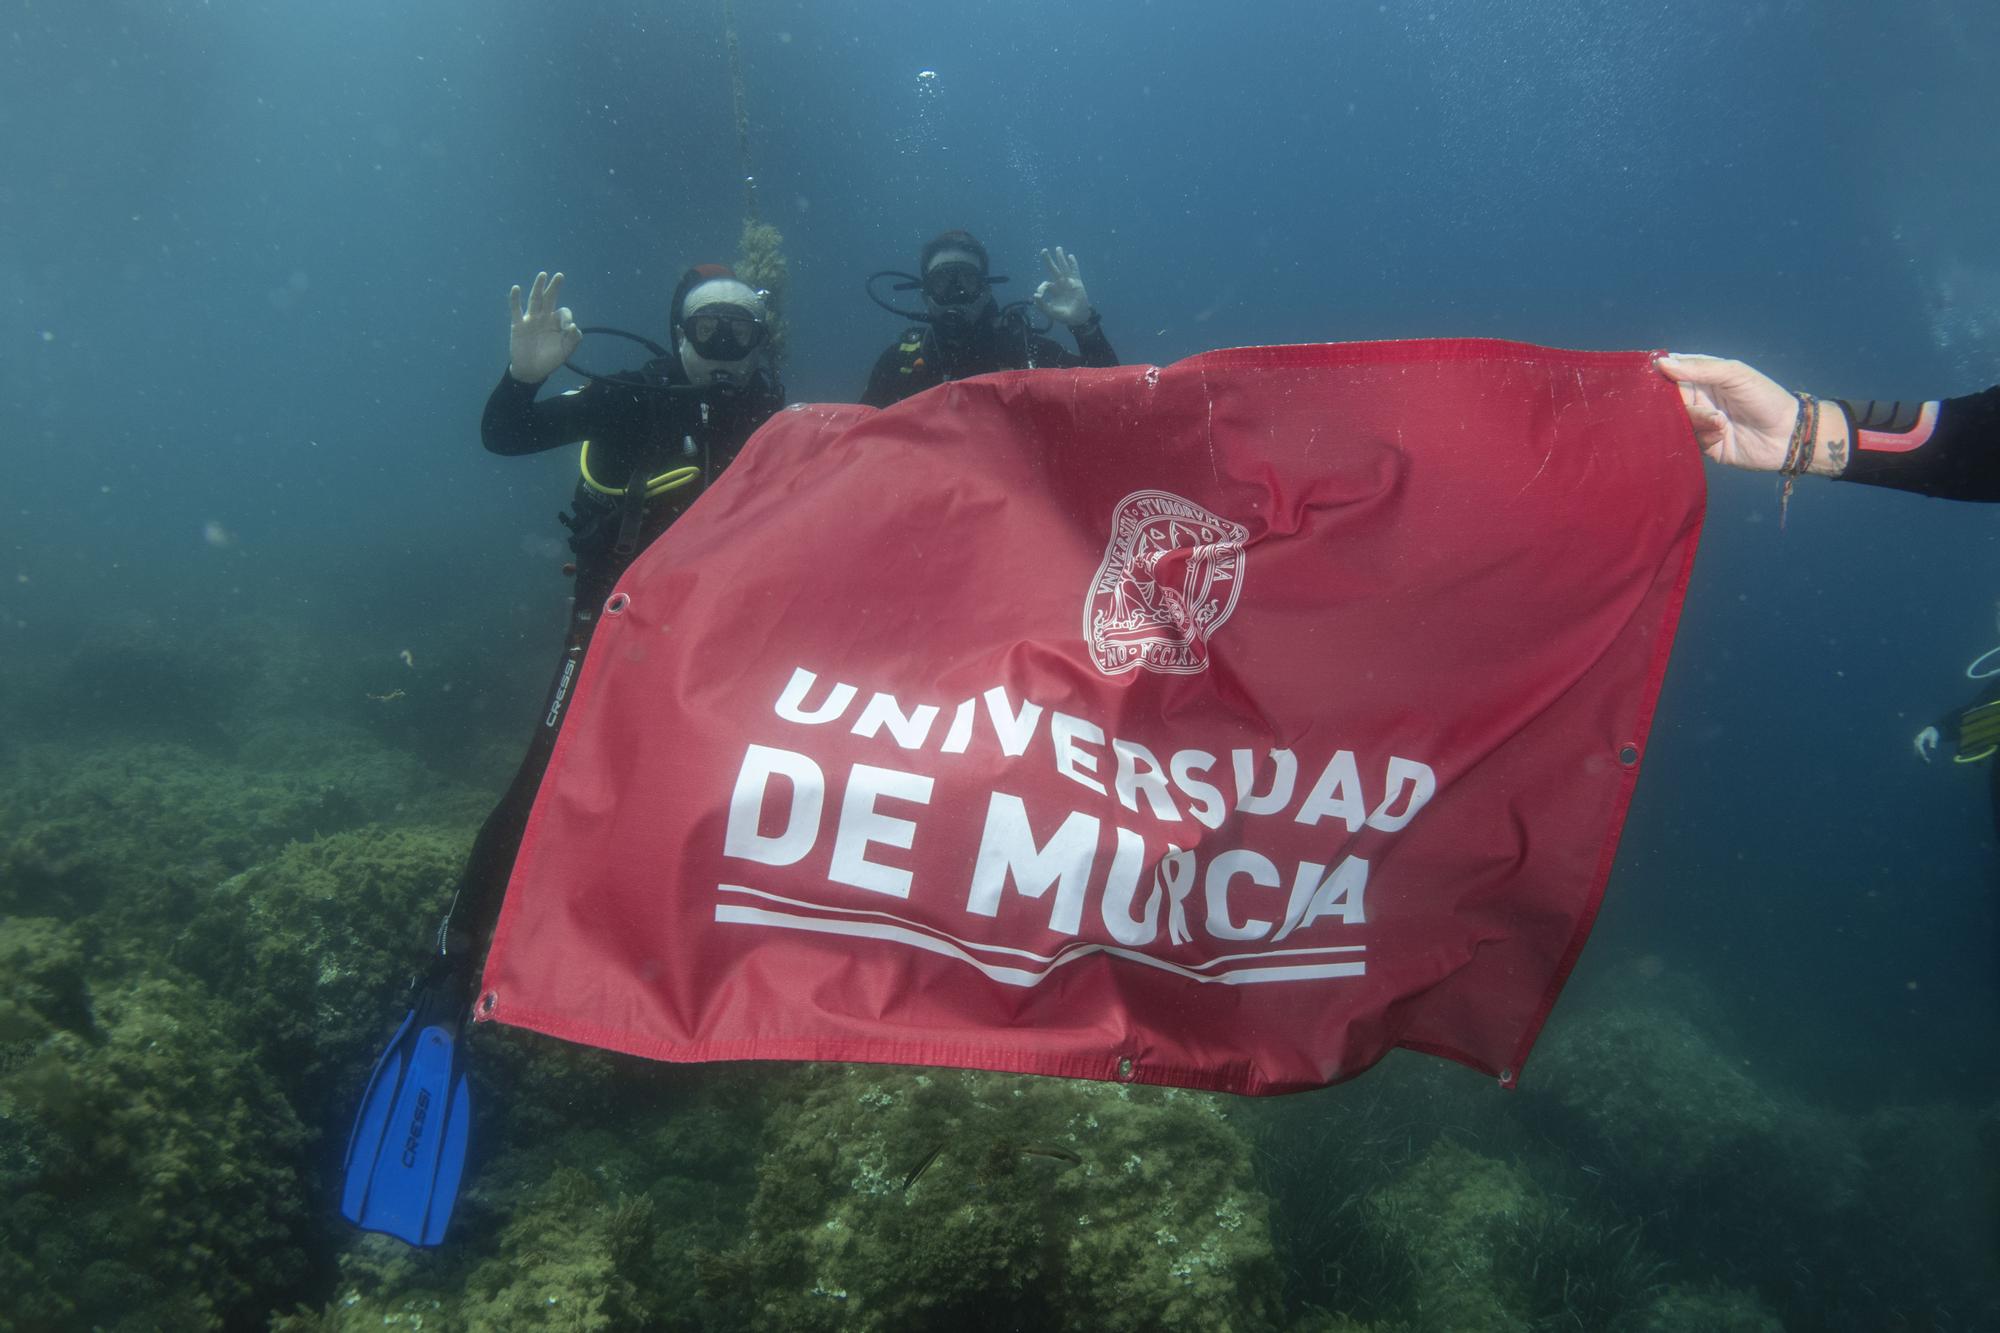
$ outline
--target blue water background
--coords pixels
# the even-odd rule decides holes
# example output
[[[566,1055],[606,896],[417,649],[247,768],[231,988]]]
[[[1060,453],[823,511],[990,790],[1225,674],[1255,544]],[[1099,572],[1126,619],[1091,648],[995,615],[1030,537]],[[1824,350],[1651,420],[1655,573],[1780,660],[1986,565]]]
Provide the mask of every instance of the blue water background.
[[[1675,347],[1743,357],[1791,385],[1867,398],[1969,393],[2000,375],[2000,125],[1991,96],[2000,11],[1974,0],[1913,4],[1284,3],[1224,5],[743,0],[737,7],[759,201],[792,259],[793,397],[851,399],[898,323],[865,302],[860,281],[949,225],[974,228],[1026,296],[1042,244],[1072,247],[1122,358],[1162,363],[1219,345],[1472,334],[1593,348]],[[342,627],[387,655],[452,625],[483,636],[494,734],[524,733],[555,648],[566,588],[551,541],[575,463],[565,454],[502,461],[480,451],[478,410],[506,360],[506,287],[560,266],[577,319],[663,335],[665,296],[684,264],[733,254],[743,198],[717,4],[268,3],[15,3],[0,24],[0,399],[5,405],[0,652],[49,659],[96,619],[147,613],[191,636],[234,614]],[[1696,976],[1722,996],[1767,1076],[1848,1106],[1996,1096],[1996,862],[1984,774],[1915,762],[1910,735],[1970,694],[1964,663],[1998,641],[2000,513],[1861,487],[1802,484],[1782,533],[1771,480],[1712,470],[1708,529],[1637,803],[1586,968],[1625,957]]]

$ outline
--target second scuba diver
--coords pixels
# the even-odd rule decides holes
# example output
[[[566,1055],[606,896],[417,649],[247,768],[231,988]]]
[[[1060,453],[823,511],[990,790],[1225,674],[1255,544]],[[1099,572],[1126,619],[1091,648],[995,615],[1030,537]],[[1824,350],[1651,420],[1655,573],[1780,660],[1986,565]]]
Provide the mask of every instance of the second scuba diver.
[[[1077,259],[1060,248],[1041,252],[1050,276],[1034,291],[1033,302],[1049,319],[1069,327],[1079,351],[1072,354],[1031,326],[1025,301],[1000,306],[992,288],[1007,279],[991,274],[987,250],[969,232],[955,230],[942,233],[921,248],[918,274],[879,273],[869,280],[870,296],[886,309],[915,321],[877,360],[860,402],[883,408],[939,383],[1006,369],[1107,367],[1119,364],[1082,281]],[[874,294],[875,281],[891,277],[903,279],[894,290],[922,290],[923,312],[898,308]]]
[[[1996,841],[2000,841],[2000,762],[1994,757],[2000,753],[2000,665],[2000,647],[1983,654],[1966,668],[1966,678],[1981,683],[1979,692],[1970,703],[1950,711],[1915,735],[1913,745],[1918,758],[1931,764],[1943,741],[1949,749],[1954,766],[1988,766],[1993,826]]]

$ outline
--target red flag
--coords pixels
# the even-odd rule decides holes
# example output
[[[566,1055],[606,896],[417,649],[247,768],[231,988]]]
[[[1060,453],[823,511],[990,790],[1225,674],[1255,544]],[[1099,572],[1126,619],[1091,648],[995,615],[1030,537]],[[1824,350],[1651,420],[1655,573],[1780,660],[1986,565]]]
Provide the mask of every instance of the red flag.
[[[525,836],[484,978],[478,1016],[648,1057],[822,1059],[962,1066],[1269,1094],[1357,1075],[1395,1046],[1431,1051],[1512,1082],[1590,929],[1632,791],[1699,533],[1704,481],[1679,398],[1641,353],[1579,353],[1483,340],[1239,349],[1159,367],[1006,373],[942,386],[892,408],[795,406],[765,426],[712,491],[633,564],[606,608]]]

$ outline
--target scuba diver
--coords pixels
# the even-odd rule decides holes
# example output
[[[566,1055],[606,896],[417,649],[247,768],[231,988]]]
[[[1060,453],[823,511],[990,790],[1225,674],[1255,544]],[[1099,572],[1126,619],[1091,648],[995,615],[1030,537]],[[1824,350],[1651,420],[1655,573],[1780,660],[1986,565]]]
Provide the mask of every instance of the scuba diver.
[[[700,265],[683,274],[669,305],[673,350],[609,327],[581,329],[558,300],[564,275],[537,274],[524,307],[520,286],[511,288],[510,364],[486,403],[480,430],[487,450],[510,457],[579,444],[579,475],[571,510],[559,518],[569,530],[577,585],[564,648],[528,750],[507,791],[482,824],[461,874],[428,970],[417,982],[410,1011],[375,1066],[349,1139],[341,1211],[355,1225],[431,1246],[442,1240],[463,1171],[469,1110],[460,1050],[478,976],[522,835],[588,643],[612,587],[637,554],[687,509],[785,399],[771,363],[765,298],[722,265]],[[586,332],[630,338],[654,354],[639,370],[599,376],[568,363]],[[586,378],[583,386],[537,402],[542,382],[564,365]]]
[[[1954,765],[1989,765],[1992,815],[1996,841],[2000,845],[2000,763],[1992,762],[2000,747],[2000,646],[1980,655],[1964,671],[1968,679],[1982,684],[1979,694],[1967,705],[1952,710],[1913,737],[1913,747],[1922,762],[1931,763],[1942,741],[1949,745]]]
[[[638,371],[590,378],[586,385],[538,403],[538,388],[568,357],[585,333],[574,325],[569,310],[555,307],[563,277],[538,275],[524,313],[518,287],[509,295],[514,317],[509,368],[488,399],[480,425],[488,451],[513,457],[580,443],[579,476],[570,513],[560,516],[576,558],[576,618],[587,627],[630,559],[680,515],[733,458],[751,434],[784,404],[784,395],[765,354],[769,331],[762,297],[722,264],[689,268],[674,291],[669,316],[675,342],[673,352],[644,342],[656,355]]]
[[[604,376],[586,373],[586,385],[537,402],[538,388],[569,357],[586,333],[557,302],[563,277],[538,274],[523,310],[520,287],[511,289],[510,365],[487,401],[481,424],[483,445],[492,453],[515,456],[578,444],[579,475],[570,511],[558,518],[569,530],[576,585],[565,649],[534,742],[516,780],[475,843],[463,883],[505,882],[520,829],[551,749],[565,697],[605,601],[631,560],[691,505],[763,423],[784,405],[784,392],[769,361],[767,317],[763,297],[721,264],[687,269],[673,292],[669,312],[673,351],[624,333],[656,354],[637,371]]]
[[[1699,444],[1712,461],[1749,470],[1780,473],[1786,480],[1810,474],[1958,500],[2000,502],[2000,385],[1965,397],[1921,402],[1822,400],[1789,391],[1745,363],[1706,356],[1670,354],[1655,360],[1662,373],[1677,384]]]
[[[921,249],[917,275],[885,270],[871,276],[866,287],[872,300],[892,313],[916,322],[879,356],[859,402],[883,408],[939,383],[1005,369],[1107,367],[1119,364],[1082,281],[1077,259],[1060,248],[1041,252],[1050,277],[1035,290],[1031,302],[1052,322],[1038,327],[1030,320],[1028,300],[998,305],[992,288],[1008,279],[991,273],[985,247],[966,230],[941,232]],[[900,308],[876,293],[877,281],[898,278],[891,291],[922,291],[923,311]],[[1074,355],[1043,335],[1056,321],[1068,326],[1079,350]]]

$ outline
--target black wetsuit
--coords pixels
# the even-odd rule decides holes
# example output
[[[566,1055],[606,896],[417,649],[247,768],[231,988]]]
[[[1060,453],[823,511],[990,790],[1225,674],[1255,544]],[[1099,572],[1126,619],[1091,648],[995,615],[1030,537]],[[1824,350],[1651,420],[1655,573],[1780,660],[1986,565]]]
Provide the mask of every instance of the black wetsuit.
[[[1947,499],[2000,502],[2000,385],[1978,394],[1930,403],[1840,402],[1851,427],[1851,452],[1839,479],[1906,490]]]
[[[1988,768],[1991,808],[1996,844],[2000,846],[2000,757],[2000,707],[2000,676],[1991,677],[1971,701],[1935,720],[1933,726],[1939,734],[1939,754],[1948,756],[1957,765],[1984,765]]]
[[[753,432],[784,404],[782,387],[763,374],[744,388],[692,390],[677,358],[659,358],[638,373],[590,383],[583,388],[537,401],[538,388],[504,375],[488,399],[481,423],[482,440],[489,452],[515,457],[590,441],[589,472],[602,486],[624,491],[635,473],[650,477],[684,465],[701,468],[700,479],[644,503],[636,514],[628,513],[622,497],[608,496],[579,479],[570,512],[562,517],[577,559],[577,613],[588,622],[632,557],[677,518],[734,457]],[[618,552],[621,525],[637,525],[624,535],[629,549]]]
[[[879,356],[860,401],[868,406],[885,407],[943,382],[1006,369],[1108,367],[1119,364],[1097,317],[1072,329],[1079,351],[1073,354],[1054,341],[1031,331],[1019,309],[986,319],[959,337],[942,336],[935,326],[913,325]]]
[[[603,486],[631,493],[632,485],[684,465],[702,469],[698,479],[653,499],[628,504],[624,496],[608,496],[579,480],[570,512],[562,517],[576,558],[576,594],[563,652],[526,754],[508,789],[482,825],[460,878],[457,909],[448,923],[451,954],[473,958],[491,932],[529,810],[547,765],[582,657],[606,597],[633,557],[671,524],[736,455],[748,438],[784,403],[782,386],[765,374],[741,388],[691,389],[677,358],[660,358],[638,371],[537,402],[538,385],[524,384],[505,374],[488,399],[481,423],[483,444],[493,454],[524,455],[589,441],[588,471]]]

